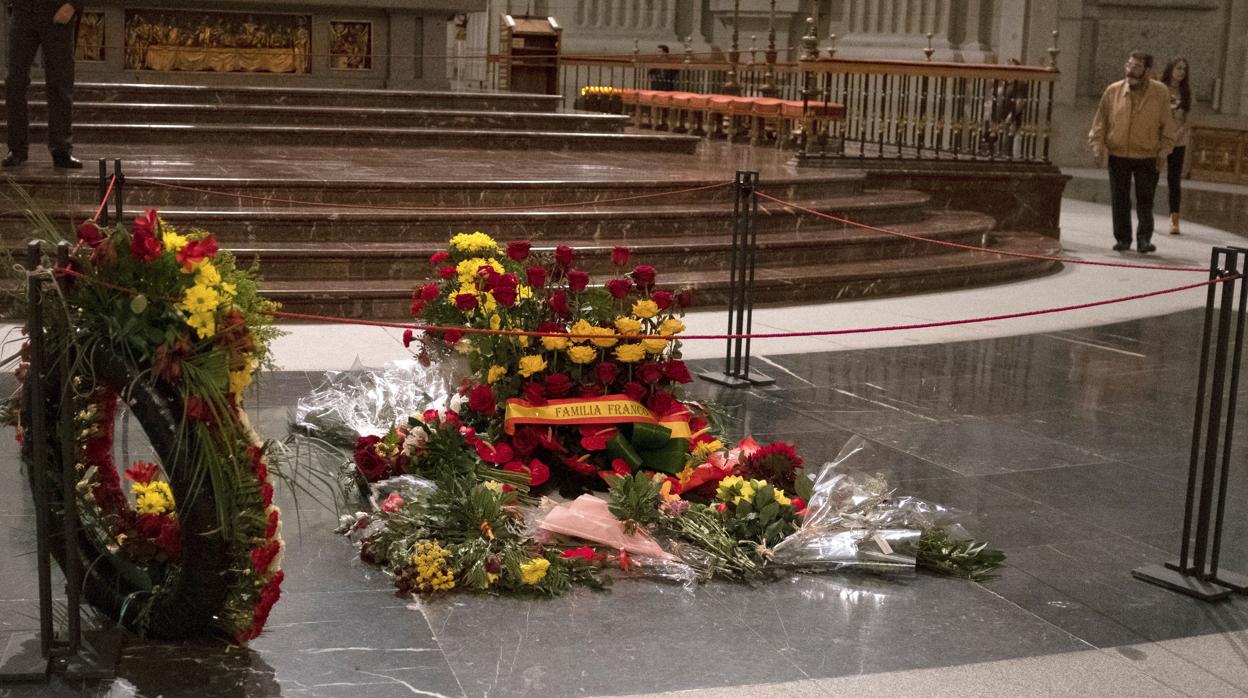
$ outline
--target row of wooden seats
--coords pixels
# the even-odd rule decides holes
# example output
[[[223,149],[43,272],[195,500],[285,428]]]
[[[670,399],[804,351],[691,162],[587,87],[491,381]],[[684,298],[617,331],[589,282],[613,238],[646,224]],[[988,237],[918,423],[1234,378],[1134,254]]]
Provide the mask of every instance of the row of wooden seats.
[[[788,145],[787,134],[793,133],[795,124],[801,124],[805,140],[826,139],[831,122],[845,119],[845,106],[836,103],[808,102],[770,98],[651,90],[624,89],[619,91],[626,111],[632,111],[635,127],[736,139],[747,133],[752,144],[758,145],[767,140],[769,131],[774,134],[777,147]]]

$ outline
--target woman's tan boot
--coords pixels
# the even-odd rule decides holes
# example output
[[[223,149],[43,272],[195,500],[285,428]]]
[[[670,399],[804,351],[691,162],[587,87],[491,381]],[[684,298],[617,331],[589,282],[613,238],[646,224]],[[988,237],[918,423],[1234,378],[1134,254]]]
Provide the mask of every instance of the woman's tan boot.
[[[1180,213],[1170,213],[1170,219],[1171,225],[1170,234],[1175,235],[1180,235]]]

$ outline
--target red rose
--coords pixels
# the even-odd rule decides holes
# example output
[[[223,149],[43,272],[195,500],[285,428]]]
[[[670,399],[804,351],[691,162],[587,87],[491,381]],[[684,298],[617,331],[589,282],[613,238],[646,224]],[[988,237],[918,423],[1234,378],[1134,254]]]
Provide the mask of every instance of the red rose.
[[[354,460],[357,470],[366,481],[373,482],[380,480],[384,477],[388,468],[388,461],[376,451],[375,445],[382,441],[381,437],[372,435],[358,437],[354,452]]]
[[[556,247],[554,255],[557,265],[565,270],[572,265],[575,257],[575,249],[564,245],[560,245]]]
[[[458,429],[461,423],[461,420],[457,412],[448,409],[442,416],[442,425],[449,429]]]
[[[561,553],[560,557],[564,559],[580,559],[585,561],[591,563],[595,560],[596,555],[592,547],[581,547],[579,548],[565,550]]]
[[[618,278],[607,281],[605,285],[611,296],[616,299],[622,299],[628,296],[632,289],[633,285],[629,279],[625,278]]]
[[[539,486],[547,481],[550,475],[548,465],[537,459],[531,459],[528,466],[530,475],[530,487],[535,487]]]
[[[690,308],[693,304],[693,294],[692,289],[685,288],[679,291],[675,297],[676,304],[681,308]]]
[[[680,405],[670,393],[660,390],[655,390],[648,401],[647,406],[651,412],[660,417],[666,416],[681,409]]]
[[[438,296],[440,292],[439,286],[430,282],[421,287],[419,294],[420,299],[429,302],[435,300]]]
[[[125,471],[125,476],[129,479],[137,483],[144,484],[150,483],[155,477],[158,471],[158,466],[148,462],[136,461],[132,466]]]
[[[440,413],[435,409],[426,409],[422,414],[422,419],[427,425],[436,426],[440,420]]]
[[[492,293],[495,300],[502,306],[510,308],[515,304],[518,294],[517,288],[513,286],[509,287],[499,285]]]
[[[85,243],[94,248],[104,241],[104,237],[98,225],[93,221],[86,221],[77,227],[77,236],[80,242]]]
[[[668,362],[664,369],[664,373],[668,379],[678,383],[685,384],[692,382],[692,377],[684,362],[680,360],[673,360]]]
[[[450,279],[456,276],[456,269],[454,265],[447,265],[438,269],[438,272],[441,279]]]
[[[476,295],[469,293],[458,293],[454,299],[454,303],[457,308],[463,311],[470,311],[478,307],[478,303]]]
[[[534,381],[528,381],[523,384],[522,389],[522,393],[525,400],[534,405],[540,405],[545,403],[545,389],[543,385]]]
[[[459,342],[463,337],[463,332],[456,329],[448,329],[443,332],[443,339],[446,344],[453,345]]]
[[[652,292],[651,299],[656,304],[660,310],[665,310],[671,307],[673,303],[673,297],[670,292],[662,290]]]
[[[145,263],[159,258],[163,252],[163,244],[151,232],[151,228],[136,226],[132,232],[130,249],[133,256],[140,261]]]
[[[543,288],[546,284],[546,272],[545,268],[538,266],[531,266],[526,269],[526,278],[528,285],[534,288]]]
[[[391,492],[381,503],[379,507],[383,512],[390,513],[395,513],[405,504],[403,497],[396,492]]]
[[[727,506],[725,502],[720,502],[715,505],[715,510],[719,513],[723,513],[727,510]]]
[[[571,315],[571,311],[566,294],[562,291],[556,291],[551,293],[547,300],[548,307],[557,315],[562,318],[569,318]]]
[[[577,390],[577,396],[584,398],[590,398],[600,396],[602,389],[593,385],[580,385]]]
[[[216,239],[210,235],[202,239],[189,241],[176,254],[176,258],[186,271],[190,271],[196,263],[215,256],[218,251],[218,245]]]
[[[565,373],[552,373],[544,378],[544,385],[547,395],[553,398],[560,398],[566,395],[573,387],[573,382]]]
[[[637,265],[631,273],[632,278],[637,285],[643,289],[647,289],[654,284],[656,275],[654,267],[647,265]]]
[[[611,255],[611,263],[616,266],[623,266],[627,264],[630,257],[630,250],[626,247],[614,246]]]
[[[603,361],[595,366],[595,374],[598,382],[605,386],[611,385],[616,379],[619,373],[619,368],[618,364],[608,361]]]
[[[623,392],[631,399],[638,402],[642,401],[646,394],[646,388],[642,385],[634,381],[626,383],[623,388]]]
[[[469,408],[476,412],[487,416],[491,416],[495,414],[497,410],[497,400],[491,388],[487,385],[477,385],[468,392]]]
[[[637,374],[641,381],[646,384],[652,384],[657,382],[665,376],[663,367],[656,363],[651,362],[647,362],[638,369]]]
[[[511,259],[517,261],[523,261],[529,257],[530,251],[530,241],[515,241],[509,243],[506,248],[506,255]]]
[[[439,251],[430,256],[429,262],[431,266],[437,266],[444,263],[450,259],[449,253],[445,251]]]
[[[582,293],[586,288],[589,281],[589,274],[581,270],[572,270],[567,273],[568,285],[569,289],[574,293]]]
[[[522,426],[517,428],[515,433],[511,438],[511,445],[516,454],[527,457],[532,455],[538,447],[540,443],[540,437],[536,428],[529,426]]]

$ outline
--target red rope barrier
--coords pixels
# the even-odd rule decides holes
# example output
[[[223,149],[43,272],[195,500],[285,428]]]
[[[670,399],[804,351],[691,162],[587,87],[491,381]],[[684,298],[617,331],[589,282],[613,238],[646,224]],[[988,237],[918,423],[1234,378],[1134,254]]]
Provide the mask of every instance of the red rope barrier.
[[[96,210],[90,221],[98,221],[99,217],[104,211],[111,197],[117,181],[116,175],[112,175],[105,193],[102,200]]]
[[[863,229],[918,241],[959,249],[1035,260],[1118,268],[1190,272],[1208,272],[1207,268],[1094,261],[1067,257],[1058,257],[1003,250],[998,250],[911,234],[858,222],[818,211],[790,202],[785,201],[758,191],[757,196],[773,203],[825,219]]]
[[[129,182],[135,182],[157,187],[175,189],[220,197],[315,207],[387,211],[413,212],[436,211],[465,212],[518,211],[559,208],[591,207],[598,205],[633,201],[698,192],[732,185],[734,182],[726,181],[695,187],[623,197],[604,199],[594,201],[551,203],[527,205],[484,207],[456,207],[434,206],[423,207],[409,206],[394,206],[306,201],[224,192],[140,178],[129,178]]]

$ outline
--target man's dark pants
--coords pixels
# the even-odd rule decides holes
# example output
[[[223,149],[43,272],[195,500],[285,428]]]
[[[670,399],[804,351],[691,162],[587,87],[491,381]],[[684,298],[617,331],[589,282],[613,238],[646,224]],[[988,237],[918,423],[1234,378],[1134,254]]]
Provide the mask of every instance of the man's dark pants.
[[[1114,236],[1118,242],[1130,245],[1132,241],[1131,218],[1131,184],[1134,177],[1137,219],[1136,242],[1141,247],[1150,244],[1154,229],[1153,208],[1154,196],[1159,178],[1159,171],[1154,158],[1123,158],[1110,155],[1108,164],[1111,189],[1112,217]]]
[[[27,155],[29,139],[29,118],[27,97],[31,68],[37,51],[42,46],[48,109],[48,146],[51,153],[72,153],[72,104],[74,77],[74,43],[76,23],[56,24],[52,19],[60,4],[34,2],[32,7],[16,6],[9,20],[8,55],[8,71],[6,79],[7,141],[9,150],[23,157]]]

